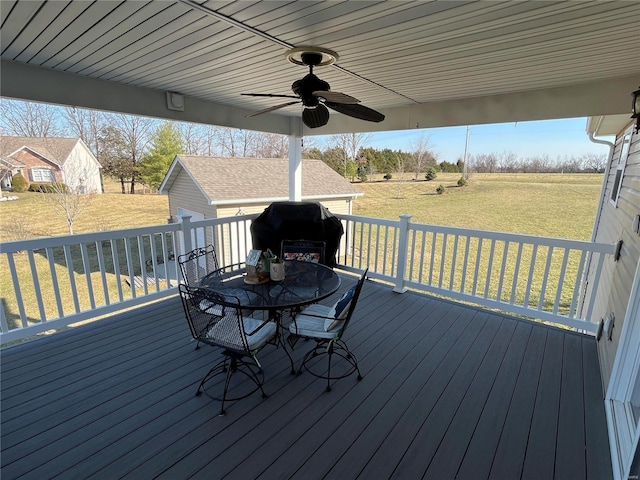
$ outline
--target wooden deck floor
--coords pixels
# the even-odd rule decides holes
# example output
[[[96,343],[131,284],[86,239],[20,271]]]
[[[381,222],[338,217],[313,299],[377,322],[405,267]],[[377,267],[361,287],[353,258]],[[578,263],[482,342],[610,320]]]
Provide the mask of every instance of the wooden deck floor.
[[[359,382],[352,376],[335,384],[332,392],[324,393],[325,382],[307,374],[290,376],[288,360],[282,351],[268,346],[261,355],[269,398],[264,400],[257,394],[229,405],[226,417],[218,417],[219,404],[205,396],[194,396],[197,384],[220,352],[207,346],[194,350],[178,297],[2,351],[1,430],[2,480],[22,478],[105,479],[195,478],[404,479],[607,479],[612,477],[595,339],[415,293],[394,294],[388,286],[369,281],[365,285],[346,339],[358,359],[365,378]],[[293,354],[298,361],[309,345],[299,341]],[[349,276],[343,287],[355,281]]]

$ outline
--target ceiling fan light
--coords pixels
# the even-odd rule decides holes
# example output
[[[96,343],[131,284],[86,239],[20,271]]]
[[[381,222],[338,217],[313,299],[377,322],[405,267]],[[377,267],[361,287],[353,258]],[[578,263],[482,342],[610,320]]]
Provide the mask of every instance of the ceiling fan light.
[[[327,124],[329,119],[329,111],[324,105],[320,104],[313,108],[305,108],[302,113],[302,118],[303,122],[307,127],[311,128],[315,128],[323,126]]]

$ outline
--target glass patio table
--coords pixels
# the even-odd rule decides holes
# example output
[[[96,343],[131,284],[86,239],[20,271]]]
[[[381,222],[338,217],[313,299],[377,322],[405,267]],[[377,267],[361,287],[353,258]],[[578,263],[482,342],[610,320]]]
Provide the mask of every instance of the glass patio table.
[[[215,290],[223,294],[238,297],[241,308],[251,310],[268,310],[270,318],[277,318],[282,311],[296,310],[306,305],[317,302],[336,292],[340,285],[340,278],[331,268],[318,263],[298,261],[285,261],[285,278],[281,281],[268,280],[263,283],[256,284],[246,282],[246,268],[227,269],[223,268],[210,273],[201,281],[201,286]]]

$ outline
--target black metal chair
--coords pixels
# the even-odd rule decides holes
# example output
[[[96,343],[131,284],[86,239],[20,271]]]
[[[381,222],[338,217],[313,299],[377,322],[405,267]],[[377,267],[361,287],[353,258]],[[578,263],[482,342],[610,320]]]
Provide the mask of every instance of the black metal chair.
[[[210,273],[219,270],[219,266],[214,246],[210,244],[204,247],[196,248],[189,252],[178,257],[178,260],[185,285],[199,287],[203,278]]]
[[[211,290],[180,284],[179,289],[187,321],[193,338],[200,342],[223,348],[223,359],[212,367],[199,384],[196,395],[200,395],[205,389],[205,384],[218,375],[225,375],[222,397],[208,395],[221,402],[220,416],[225,414],[225,402],[243,399],[260,389],[263,399],[267,397],[263,388],[264,374],[256,355],[265,345],[273,340],[277,333],[277,324],[272,321],[264,321],[243,315],[238,298]],[[217,317],[200,308],[203,300],[220,308],[223,316]],[[234,373],[243,373],[251,382],[247,388],[247,382],[236,385],[230,385]]]
[[[197,287],[201,286],[201,282],[205,276],[212,272],[219,271],[219,267],[214,246],[210,244],[204,247],[196,248],[189,252],[178,257],[178,261],[182,275],[184,284],[193,287]],[[200,308],[213,316],[213,320],[218,321],[221,316],[221,308],[209,303],[204,298],[200,303]],[[200,341],[198,341],[195,348],[198,349]]]
[[[298,374],[305,370],[317,377],[327,379],[326,391],[331,391],[331,381],[344,378],[356,372],[358,381],[363,378],[359,369],[356,358],[350,350],[342,337],[351,319],[368,272],[368,267],[363,273],[356,285],[351,288],[334,304],[330,306],[315,304],[310,306],[295,314],[289,328],[290,335],[289,342],[293,348],[298,337],[315,340],[316,344],[303,358]],[[346,361],[346,367],[337,373],[332,372],[332,361],[334,354]],[[328,364],[326,372],[319,362],[313,361],[318,355],[328,355]]]
[[[325,262],[325,249],[326,245],[324,241],[301,240],[283,240],[281,247],[281,258],[285,260],[292,260],[307,261],[324,264]]]

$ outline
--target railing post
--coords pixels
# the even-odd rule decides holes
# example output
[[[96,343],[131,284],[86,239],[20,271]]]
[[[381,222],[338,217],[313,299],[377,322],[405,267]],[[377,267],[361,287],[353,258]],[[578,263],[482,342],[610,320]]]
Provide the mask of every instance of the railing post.
[[[404,284],[405,280],[408,247],[409,237],[408,233],[409,223],[412,215],[408,214],[400,214],[399,234],[398,251],[396,271],[396,283],[393,291],[397,293],[403,293],[407,291],[407,289]]]
[[[191,215],[185,215],[180,217],[181,230],[182,242],[183,251],[178,254],[184,254],[193,250],[193,244],[191,234],[191,221],[190,223]],[[176,254],[176,259],[178,256]]]

